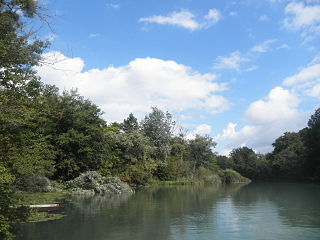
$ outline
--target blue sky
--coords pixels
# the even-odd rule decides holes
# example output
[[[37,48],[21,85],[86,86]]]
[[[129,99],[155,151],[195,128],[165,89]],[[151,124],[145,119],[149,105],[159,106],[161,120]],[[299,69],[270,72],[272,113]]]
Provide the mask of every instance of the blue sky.
[[[57,85],[61,90],[65,89],[78,88],[80,93],[94,102],[104,111],[104,118],[108,121],[122,121],[131,111],[140,119],[154,106],[172,112],[180,125],[189,129],[187,137],[191,138],[196,134],[207,134],[213,137],[218,144],[215,150],[226,155],[233,147],[248,146],[262,153],[272,150],[271,143],[285,131],[295,131],[305,127],[310,116],[319,105],[320,93],[320,0],[253,0],[231,1],[193,0],[164,0],[160,1],[148,0],[99,0],[89,4],[85,1],[42,0],[41,4],[48,8],[48,13],[53,16],[50,20],[53,31],[46,27],[40,28],[39,34],[51,41],[51,46],[44,55],[45,61],[54,63],[36,68],[44,82]]]

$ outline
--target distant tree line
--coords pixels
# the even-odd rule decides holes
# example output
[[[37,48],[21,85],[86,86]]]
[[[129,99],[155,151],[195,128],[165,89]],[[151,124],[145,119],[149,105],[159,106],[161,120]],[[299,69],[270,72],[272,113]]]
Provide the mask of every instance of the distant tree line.
[[[289,179],[315,181],[320,181],[320,108],[318,108],[308,121],[308,126],[297,132],[287,132],[275,140],[273,144],[274,150],[270,153],[264,154],[257,154],[251,149],[247,147],[241,147],[232,150],[229,157],[221,156],[217,156],[217,163],[222,169],[231,168],[237,171],[244,176],[253,179],[263,179],[267,178],[284,179]]]

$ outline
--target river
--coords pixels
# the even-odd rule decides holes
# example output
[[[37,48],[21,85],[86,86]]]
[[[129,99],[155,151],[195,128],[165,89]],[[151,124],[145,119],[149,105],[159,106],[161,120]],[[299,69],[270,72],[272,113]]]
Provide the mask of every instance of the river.
[[[26,224],[21,227],[16,239],[21,240],[132,240],[251,240],[312,240],[320,240],[320,185],[303,183],[282,183],[263,182],[246,185],[234,185],[217,187],[210,185],[152,187],[130,196],[117,196],[110,199],[98,197],[86,199],[79,198],[71,199],[66,208],[67,217],[56,221]]]

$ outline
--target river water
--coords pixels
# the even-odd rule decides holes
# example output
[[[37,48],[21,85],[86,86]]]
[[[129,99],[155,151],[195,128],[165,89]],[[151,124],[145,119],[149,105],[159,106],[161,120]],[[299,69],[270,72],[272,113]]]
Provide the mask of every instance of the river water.
[[[31,240],[177,240],[266,240],[270,239],[275,240],[320,240],[320,185],[299,183],[252,183],[248,185],[236,185],[217,187],[209,185],[154,187],[138,192],[131,196],[114,197],[110,199],[98,198],[83,199],[81,198],[71,199],[66,208],[67,217],[60,220],[48,222],[27,224],[23,225],[16,239]]]

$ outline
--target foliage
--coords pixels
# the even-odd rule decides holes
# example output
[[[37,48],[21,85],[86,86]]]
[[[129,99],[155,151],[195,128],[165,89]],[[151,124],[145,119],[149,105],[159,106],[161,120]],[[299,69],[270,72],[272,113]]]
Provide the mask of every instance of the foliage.
[[[0,202],[0,239],[10,239],[13,237],[12,233],[15,223],[25,221],[27,217],[27,213],[26,209],[22,208],[18,208],[14,207],[18,202],[13,189],[14,176],[10,174],[8,170],[4,167],[0,165],[0,197],[1,195]]]
[[[139,124],[137,119],[131,112],[126,120],[125,118],[123,122],[121,125],[121,129],[126,133],[133,132],[133,131],[137,131],[139,128]]]
[[[167,112],[165,113],[159,109],[153,106],[152,112],[147,115],[141,123],[142,130],[145,136],[147,136],[151,143],[155,146],[156,150],[153,157],[157,160],[165,162],[168,155],[170,151],[170,139],[172,136],[172,131],[175,123],[172,119],[172,115]]]
[[[247,147],[242,147],[234,149],[230,152],[230,157],[234,163],[234,169],[242,175],[249,178],[255,178],[257,175],[257,156],[255,152],[251,149]]]
[[[21,86],[22,88],[27,81],[35,78],[34,71],[32,70],[32,66],[39,65],[42,51],[48,46],[48,42],[42,41],[33,36],[32,31],[25,32],[26,24],[23,20],[34,17],[38,12],[38,3],[34,0],[2,0],[0,3],[0,79],[0,85],[4,90],[8,90],[18,91]],[[20,13],[24,13],[22,17]]]
[[[108,149],[108,160],[102,170],[104,172],[108,172],[112,175],[120,175],[130,183],[147,182],[149,178],[151,178],[153,172],[157,165],[152,157],[155,150],[155,147],[151,145],[147,137],[143,135],[140,131],[121,132],[119,128],[114,126],[116,125],[112,124],[106,128],[104,132],[107,143]],[[110,171],[106,171],[107,168]]]
[[[231,169],[227,169],[221,172],[223,173],[220,174],[223,180],[223,182],[228,184],[233,183],[249,183],[250,181],[249,179],[242,176],[237,172]]]
[[[320,108],[318,108],[315,112],[310,118],[308,122],[308,128],[301,132],[302,135],[306,144],[307,150],[306,169],[306,173],[314,179],[320,181]]]
[[[50,191],[50,182],[48,178],[42,176],[36,175],[22,175],[15,183],[15,185],[17,189],[23,191],[36,193],[37,192],[46,192]]]
[[[270,153],[264,155],[262,154],[256,154],[253,150],[246,147],[238,148],[231,151],[230,158],[224,158],[218,157],[218,163],[221,168],[225,168],[229,159],[232,167],[241,174],[252,179],[263,178],[278,178],[282,179],[287,178],[291,179],[304,180],[320,181],[320,108],[315,111],[308,122],[308,127],[300,130],[299,132],[287,132],[275,140],[273,144],[274,150]]]
[[[117,177],[106,177],[102,176],[99,172],[93,171],[86,171],[76,178],[67,182],[67,186],[71,188],[76,193],[83,194],[83,193],[92,195],[93,194],[106,195],[126,193],[133,193],[132,189],[127,184],[123,182]]]
[[[44,212],[39,211],[35,210],[32,210],[30,214],[30,217],[28,218],[28,222],[34,223],[38,222],[42,222],[58,220],[64,218],[66,216],[65,214]]]
[[[212,148],[216,145],[216,144],[211,137],[205,136],[196,135],[194,139],[190,140],[188,146],[188,160],[193,163],[192,164],[194,170],[200,167],[208,167],[213,161],[215,165],[215,156],[211,149]]]
[[[274,148],[273,155],[272,154],[271,164],[275,175],[283,177],[288,177],[301,178],[303,173],[303,169],[306,150],[305,144],[302,137],[299,133],[291,133],[287,132],[283,134],[285,135],[278,137],[273,144]]]
[[[229,169],[233,168],[234,164],[233,160],[231,160],[233,159],[226,156],[220,156],[220,155],[216,157],[217,161],[217,164],[221,169],[226,170],[224,169]]]
[[[51,113],[49,117],[53,125],[48,134],[51,134],[51,141],[55,148],[56,155],[54,160],[55,162],[55,173],[54,175],[56,179],[71,179],[78,176],[81,173],[88,170],[97,170],[105,164],[106,158],[105,149],[106,151],[106,141],[103,132],[106,123],[101,118],[101,113],[100,109],[89,101],[80,96],[75,90],[70,92],[64,92],[62,96],[58,96]]]

